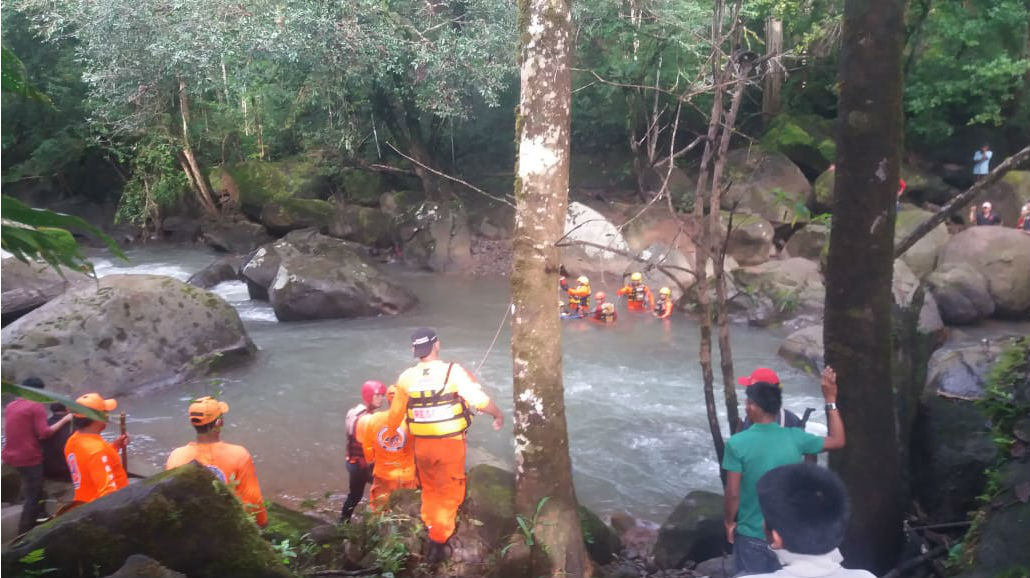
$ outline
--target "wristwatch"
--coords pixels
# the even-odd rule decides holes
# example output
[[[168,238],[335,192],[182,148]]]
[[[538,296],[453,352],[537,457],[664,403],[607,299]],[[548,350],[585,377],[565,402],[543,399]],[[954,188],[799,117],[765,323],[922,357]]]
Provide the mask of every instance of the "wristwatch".
[[[825,406],[825,411],[829,412],[830,411],[834,411],[838,410],[838,405],[834,402],[830,402],[832,403],[827,403]]]

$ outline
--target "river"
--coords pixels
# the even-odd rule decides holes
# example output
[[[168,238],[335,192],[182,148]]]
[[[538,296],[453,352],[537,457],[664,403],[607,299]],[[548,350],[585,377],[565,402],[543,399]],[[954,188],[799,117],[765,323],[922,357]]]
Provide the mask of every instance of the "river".
[[[413,327],[434,326],[440,335],[443,359],[458,361],[473,371],[506,415],[506,429],[494,433],[486,416],[477,420],[469,434],[469,466],[483,462],[512,467],[510,330],[505,322],[493,349],[489,347],[501,324],[509,298],[507,279],[471,279],[398,269],[389,270],[421,299],[415,311],[392,317],[278,324],[268,303],[250,301],[243,282],[225,282],[213,290],[239,311],[248,332],[260,351],[252,362],[230,369],[214,377],[121,400],[131,433],[130,471],[146,474],[160,470],[170,450],[191,440],[193,432],[185,417],[187,399],[217,393],[230,404],[223,439],[246,446],[252,453],[265,497],[321,509],[336,508],[346,491],[344,413],[360,401],[359,384],[370,378],[390,383],[412,362],[409,337]],[[575,484],[579,500],[600,514],[624,511],[659,524],[690,489],[720,490],[718,467],[707,426],[698,358],[698,325],[676,314],[669,323],[620,311],[618,323],[608,327],[581,320],[565,321],[563,335],[565,392]],[[745,326],[732,327],[736,371],[745,375],[758,365],[774,368],[785,384],[785,405],[798,411],[822,405],[817,379],[790,367],[775,355],[782,335]],[[129,273],[161,274],[184,280],[219,256],[200,247],[150,246],[128,250],[128,264],[102,255],[93,258],[98,274]],[[822,411],[813,414],[813,421],[822,421]],[[722,391],[716,389],[718,405],[722,406]],[[594,288],[614,292],[615,286]]]

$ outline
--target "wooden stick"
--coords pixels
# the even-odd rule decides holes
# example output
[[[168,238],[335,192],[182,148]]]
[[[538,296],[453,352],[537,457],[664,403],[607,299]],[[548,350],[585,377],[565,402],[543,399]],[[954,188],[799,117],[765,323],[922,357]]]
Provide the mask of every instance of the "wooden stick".
[[[121,458],[123,469],[128,473],[127,456],[127,443],[121,447]],[[120,414],[120,434],[124,436],[127,432],[126,425],[126,414],[124,410]]]

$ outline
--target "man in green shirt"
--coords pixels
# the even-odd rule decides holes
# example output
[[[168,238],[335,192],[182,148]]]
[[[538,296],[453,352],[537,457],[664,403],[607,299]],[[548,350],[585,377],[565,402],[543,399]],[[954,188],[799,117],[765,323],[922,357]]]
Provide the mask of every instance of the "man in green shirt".
[[[843,448],[846,440],[844,426],[836,406],[837,385],[835,372],[830,366],[822,372],[822,389],[826,405],[828,428],[828,436],[824,438],[807,433],[798,428],[783,428],[777,422],[782,403],[782,391],[778,384],[758,382],[747,387],[746,413],[753,426],[731,437],[726,444],[722,466],[727,472],[725,499],[725,522],[727,539],[733,546],[737,575],[773,572],[780,568],[779,561],[766,542],[761,511],[756,490],[757,481],[769,471],[779,466],[800,463],[805,455]]]

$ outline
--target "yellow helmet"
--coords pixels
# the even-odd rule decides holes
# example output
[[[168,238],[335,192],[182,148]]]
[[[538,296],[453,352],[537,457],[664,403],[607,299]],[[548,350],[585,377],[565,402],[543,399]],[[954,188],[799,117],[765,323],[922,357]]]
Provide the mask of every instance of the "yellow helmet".
[[[590,284],[589,279],[585,276],[579,276],[577,280],[580,284],[584,285],[588,285]]]
[[[666,287],[662,287],[659,292],[662,295],[668,296],[672,294],[670,288]]]
[[[558,305],[559,307],[563,307],[567,304],[564,301],[560,300],[558,301]]]
[[[636,282],[642,281],[642,274],[638,272],[633,272],[630,277],[631,281]]]

